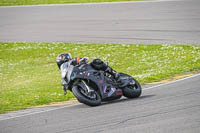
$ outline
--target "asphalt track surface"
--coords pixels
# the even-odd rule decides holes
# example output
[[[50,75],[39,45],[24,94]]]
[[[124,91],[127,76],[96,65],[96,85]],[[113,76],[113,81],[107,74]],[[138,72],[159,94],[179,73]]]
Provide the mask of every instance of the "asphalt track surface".
[[[134,43],[141,44],[139,43],[148,44],[158,43],[171,44],[200,44],[200,0],[156,0],[158,1],[142,2],[133,2],[92,4],[79,4],[40,6],[28,6],[6,7],[0,7],[0,41],[15,41],[38,42],[69,42],[92,43],[127,43],[131,44]]]
[[[78,104],[64,107],[56,108],[49,110],[22,115],[10,117],[0,119],[0,133],[66,133],[79,133],[102,133],[106,132],[113,133],[123,133],[121,132],[132,133],[134,132],[139,133],[200,133],[200,81],[200,74],[199,74],[192,77],[171,82],[166,84],[162,84],[157,86],[150,87],[143,89],[143,93],[141,97],[137,99],[128,99],[124,98],[120,100],[108,103],[104,103],[100,106],[96,107],[89,107],[83,104]]]
[[[68,42],[79,42],[86,43],[88,42],[103,43],[181,43],[200,44],[200,0],[180,1],[168,1],[128,3],[104,4],[65,5],[39,6],[0,7],[0,41],[29,41]],[[79,132],[83,133],[104,132],[114,133],[119,132],[134,133],[132,132],[143,133],[200,133],[200,74],[192,77],[177,81],[150,87],[144,89],[141,97],[137,99],[128,99],[124,98],[114,102],[105,103],[97,107],[91,107],[81,104],[59,107],[38,108],[19,111],[0,115],[0,133],[60,133],[71,132],[69,133]]]

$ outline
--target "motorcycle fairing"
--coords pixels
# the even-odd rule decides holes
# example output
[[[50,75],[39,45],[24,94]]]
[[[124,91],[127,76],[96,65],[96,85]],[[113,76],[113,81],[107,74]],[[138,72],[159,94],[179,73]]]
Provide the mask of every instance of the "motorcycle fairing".
[[[97,87],[102,99],[104,99],[108,97],[119,95],[122,95],[121,91],[118,90],[120,89],[117,89],[114,85],[110,84],[107,83],[104,75],[104,71],[98,71],[94,69],[89,65],[87,64],[83,64],[85,65],[78,67],[81,68],[77,73],[77,70],[75,70],[75,67],[69,67],[69,71],[71,71],[72,72],[68,72],[67,78],[70,79],[72,74],[76,75],[75,76],[74,79],[80,79],[88,81],[95,83]],[[109,90],[105,92],[105,89]],[[116,92],[118,93],[115,93]]]

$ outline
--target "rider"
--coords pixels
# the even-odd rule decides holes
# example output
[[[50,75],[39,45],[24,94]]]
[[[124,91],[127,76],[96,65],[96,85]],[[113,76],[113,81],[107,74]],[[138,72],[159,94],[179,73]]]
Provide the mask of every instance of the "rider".
[[[79,57],[73,58],[72,57],[70,53],[61,53],[63,54],[59,54],[56,59],[56,62],[59,68],[60,70],[60,68],[63,63],[71,61],[72,65],[76,65],[82,62],[86,62],[90,59],[88,57],[80,58]],[[101,60],[99,59],[95,59],[90,63],[93,68],[97,70],[102,70],[110,74],[116,79],[118,80],[119,76],[120,75],[109,66]]]

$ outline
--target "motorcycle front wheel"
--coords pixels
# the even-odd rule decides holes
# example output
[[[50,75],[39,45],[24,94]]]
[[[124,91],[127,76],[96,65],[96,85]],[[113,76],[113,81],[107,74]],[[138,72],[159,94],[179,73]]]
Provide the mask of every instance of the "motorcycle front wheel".
[[[101,98],[97,92],[95,91],[93,91],[89,93],[85,92],[87,91],[85,90],[80,86],[74,86],[72,89],[72,91],[74,95],[80,103],[83,103],[89,106],[97,106],[101,104]]]

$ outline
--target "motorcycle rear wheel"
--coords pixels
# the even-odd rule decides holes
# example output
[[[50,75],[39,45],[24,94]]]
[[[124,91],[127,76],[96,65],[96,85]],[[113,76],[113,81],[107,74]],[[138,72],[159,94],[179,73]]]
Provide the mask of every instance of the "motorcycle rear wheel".
[[[97,106],[101,104],[101,98],[97,92],[95,91],[92,92],[95,97],[93,98],[91,98],[82,93],[81,90],[82,88],[79,86],[74,86],[72,89],[72,91],[74,95],[80,103],[83,103],[89,106]]]
[[[141,86],[137,80],[130,76],[126,74],[122,73],[120,73],[120,77],[126,77],[130,79],[135,81],[135,84],[133,85],[129,85],[123,88],[123,95],[128,98],[136,98],[140,96],[142,92],[142,90]]]

